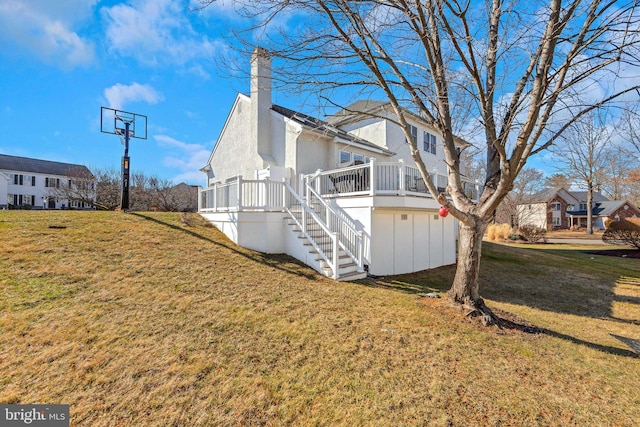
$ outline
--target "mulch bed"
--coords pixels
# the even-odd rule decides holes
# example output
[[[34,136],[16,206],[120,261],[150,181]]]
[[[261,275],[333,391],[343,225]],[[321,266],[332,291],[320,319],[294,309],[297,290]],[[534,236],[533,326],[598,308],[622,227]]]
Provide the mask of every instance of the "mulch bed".
[[[640,259],[640,250],[634,249],[614,249],[612,250],[601,250],[587,251],[586,253],[595,255],[599,255],[619,257],[627,258]]]

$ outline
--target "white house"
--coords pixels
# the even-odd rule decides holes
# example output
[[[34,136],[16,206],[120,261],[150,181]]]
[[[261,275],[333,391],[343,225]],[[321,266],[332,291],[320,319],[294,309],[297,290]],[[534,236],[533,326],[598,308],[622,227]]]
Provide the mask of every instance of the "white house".
[[[251,95],[238,94],[207,164],[201,170],[207,174],[207,188],[200,190],[199,212],[239,245],[268,253],[287,253],[329,276],[339,279],[361,278],[367,272],[374,275],[402,274],[452,264],[456,261],[457,225],[455,218],[438,216],[439,203],[429,195],[411,156],[402,129],[390,119],[394,117],[388,104],[374,101],[358,102],[324,121],[271,103],[271,64],[268,52],[258,47],[252,56]],[[447,180],[441,138],[432,126],[420,117],[408,114],[408,119],[426,165],[438,187],[446,188]],[[461,150],[467,145],[463,140],[456,140]],[[469,182],[468,192],[478,190]]]
[[[91,209],[95,200],[95,179],[86,166],[0,154],[0,208],[61,209]]]

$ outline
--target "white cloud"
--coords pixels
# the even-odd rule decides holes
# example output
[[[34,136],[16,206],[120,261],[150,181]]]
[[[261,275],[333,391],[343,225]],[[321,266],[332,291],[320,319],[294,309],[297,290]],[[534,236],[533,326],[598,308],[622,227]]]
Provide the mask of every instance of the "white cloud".
[[[163,162],[164,166],[181,171],[178,175],[173,178],[173,181],[177,183],[182,182],[195,183],[204,180],[204,174],[198,170],[207,163],[211,150],[200,144],[191,144],[183,142],[166,135],[154,135],[154,139],[160,147],[164,148],[166,152]]]
[[[97,0],[67,0],[63,2],[54,2],[46,0],[1,0],[0,5],[0,41],[4,40],[24,51],[30,52],[44,62],[66,68],[73,68],[77,66],[85,66],[93,62],[95,57],[94,46],[92,42],[80,36],[74,29],[90,16]]]
[[[119,4],[101,9],[107,25],[106,36],[110,51],[125,57],[132,57],[140,62],[151,66],[169,64],[185,65],[204,59],[212,59],[216,50],[222,46],[222,42],[212,41],[205,36],[198,36],[186,14],[191,12],[184,8],[183,3],[172,0],[137,0],[127,4]],[[196,74],[208,77],[201,67],[196,64],[189,68]]]
[[[142,101],[151,104],[155,104],[162,100],[163,96],[151,86],[146,84],[140,84],[135,82],[129,85],[116,84],[104,90],[104,96],[108,103],[110,108],[118,109],[122,109],[126,103]]]

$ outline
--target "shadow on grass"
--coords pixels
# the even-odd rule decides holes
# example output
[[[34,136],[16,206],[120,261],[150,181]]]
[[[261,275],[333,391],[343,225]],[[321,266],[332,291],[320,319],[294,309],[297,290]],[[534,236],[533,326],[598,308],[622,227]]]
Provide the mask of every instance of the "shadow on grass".
[[[222,242],[215,240],[196,232],[177,225],[166,222],[148,215],[137,212],[131,212],[130,214],[182,232],[191,236],[212,244],[222,247],[246,258],[252,261],[260,263],[275,269],[311,280],[317,280],[318,276],[314,271],[294,258],[287,255],[277,254],[265,254],[249,250],[241,250],[232,243],[228,245]],[[298,268],[288,268],[286,264],[293,264]]]
[[[615,294],[615,287],[622,283],[629,286],[623,277],[637,275],[635,260],[617,262],[615,266],[603,256],[594,258],[584,251],[578,250],[553,251],[529,249],[486,243],[484,244],[480,276],[480,292],[486,299],[535,308],[549,312],[574,315],[640,326],[640,320],[634,320],[631,314],[628,319],[613,316],[613,304],[621,302],[631,306],[632,313],[640,308],[640,297]],[[450,287],[455,273],[455,266],[446,266],[440,268],[402,275],[364,279],[358,282],[365,286],[388,289],[418,295],[433,292],[445,293]],[[589,342],[550,329],[540,329],[539,332],[604,352],[629,357],[639,357],[635,353],[615,347]]]

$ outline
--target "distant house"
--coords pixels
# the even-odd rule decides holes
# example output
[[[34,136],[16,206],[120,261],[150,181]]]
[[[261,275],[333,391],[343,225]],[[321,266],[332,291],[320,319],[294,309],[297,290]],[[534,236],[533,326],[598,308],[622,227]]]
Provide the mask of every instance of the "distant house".
[[[86,166],[66,163],[0,154],[0,208],[29,209],[92,209],[95,201],[95,178]]]
[[[457,221],[451,216],[445,218],[438,215],[439,203],[430,196],[413,160],[404,134],[389,103],[378,101],[357,101],[331,117],[321,120],[272,103],[271,88],[271,64],[268,52],[258,47],[252,56],[251,95],[238,94],[207,164],[201,169],[206,175],[208,186],[200,191],[199,212],[239,245],[268,253],[287,253],[326,275],[338,279],[356,279],[366,274],[382,275],[407,273],[456,263]],[[436,186],[443,190],[447,185],[447,166],[445,162],[441,136],[428,120],[406,111],[405,116],[422,158]],[[475,183],[468,181],[466,189],[472,198],[476,192]],[[461,151],[469,143],[457,138],[455,142]],[[460,158],[464,168],[464,152]]]
[[[534,195],[524,202],[518,205],[518,221],[520,225],[529,224],[548,229],[568,229],[574,227],[582,228],[587,226],[587,215],[588,211],[586,191],[570,191],[561,187],[544,190]],[[604,230],[606,219],[617,220],[628,218],[640,217],[640,209],[627,201],[612,201],[597,191],[594,191],[591,209],[593,226]]]

